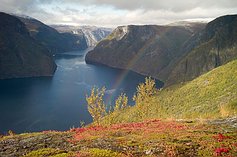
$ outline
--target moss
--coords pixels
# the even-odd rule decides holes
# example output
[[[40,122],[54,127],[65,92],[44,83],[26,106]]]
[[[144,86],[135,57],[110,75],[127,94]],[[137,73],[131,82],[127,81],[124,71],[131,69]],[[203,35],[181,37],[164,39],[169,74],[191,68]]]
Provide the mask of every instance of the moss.
[[[71,152],[65,152],[67,151],[51,148],[43,148],[45,149],[41,149],[33,151],[29,153],[22,157],[43,157],[47,156],[52,157],[69,157],[73,156],[73,153]]]
[[[25,138],[37,136],[43,133],[39,133],[37,132],[35,133],[28,133],[16,134],[3,136],[1,137],[0,135],[0,142],[2,140],[6,140],[12,138],[23,138],[21,139]]]
[[[120,157],[124,156],[123,154],[109,150],[106,149],[92,148],[91,149],[83,151],[82,151],[78,154],[82,154],[82,156],[86,154],[87,156],[94,157]]]
[[[205,149],[199,149],[198,152],[198,156],[208,157],[209,156],[213,156],[213,152],[209,150]]]

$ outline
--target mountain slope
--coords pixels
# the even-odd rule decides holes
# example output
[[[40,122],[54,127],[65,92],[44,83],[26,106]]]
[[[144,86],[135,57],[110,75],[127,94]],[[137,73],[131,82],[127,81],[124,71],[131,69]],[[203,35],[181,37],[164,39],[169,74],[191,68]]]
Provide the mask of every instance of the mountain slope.
[[[170,118],[177,119],[184,118],[191,119],[208,118],[206,119],[215,118],[221,118],[231,116],[236,116],[237,112],[237,59],[231,62],[217,68],[185,84],[181,84],[168,87],[158,92],[158,93],[145,103],[141,105],[136,105],[118,113],[115,113],[107,117],[104,121],[110,121],[111,118],[114,123],[123,122],[140,121],[145,119],[160,118]],[[144,112],[144,116],[142,118],[139,114],[139,110]]]
[[[205,25],[198,27],[188,26],[190,27],[182,26],[159,26],[153,25],[137,26],[131,25],[129,26],[121,26],[115,29],[106,39],[102,41],[91,51],[86,55],[86,59],[87,63],[95,63],[102,64],[113,67],[118,68],[125,69],[129,69],[142,74],[149,75],[162,80],[163,82],[167,77],[168,65],[177,58],[182,55],[183,51],[180,49],[191,36],[201,28]]]
[[[226,16],[222,16],[207,24],[206,28],[202,31],[195,35],[194,41],[197,43],[192,46],[191,51],[181,58],[172,71],[166,84],[171,84],[191,80],[204,73],[210,70],[226,63],[237,58],[237,15],[228,15]],[[192,39],[186,44],[191,46]]]
[[[78,26],[60,25],[53,25],[51,26],[60,32],[63,33],[71,33],[77,35],[84,35],[85,39],[86,39],[87,45],[88,47],[92,47],[96,46],[97,43],[108,36],[112,31],[112,29],[110,28],[99,27],[93,26]]]
[[[0,18],[1,22],[0,27],[0,79],[13,78],[24,77],[47,76],[52,76],[56,69],[56,65],[53,60],[52,57],[46,48],[45,48],[32,38],[29,33],[24,24],[18,19],[13,16],[4,13],[0,13]]]
[[[191,80],[217,67],[237,58],[237,15],[226,15],[209,22],[205,28],[203,23],[199,24],[177,23],[166,26],[131,26],[119,27],[113,31],[113,32],[109,37],[98,44],[95,49],[88,53],[86,57],[87,63],[96,63],[123,69],[129,69],[142,74],[151,76],[164,82],[166,86]]]
[[[56,30],[55,29],[48,26],[37,20],[32,18],[28,18],[19,16],[17,16],[26,26],[29,31],[31,36],[38,41],[43,45],[48,48],[48,50],[52,53],[58,53],[72,51],[79,50],[83,50],[87,48],[87,45],[85,37],[82,35],[74,35],[70,33],[60,33]]]

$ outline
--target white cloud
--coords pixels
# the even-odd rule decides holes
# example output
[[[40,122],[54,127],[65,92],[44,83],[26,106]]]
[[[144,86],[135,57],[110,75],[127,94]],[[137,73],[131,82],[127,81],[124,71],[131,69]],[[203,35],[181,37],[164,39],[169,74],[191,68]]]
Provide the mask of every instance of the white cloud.
[[[236,13],[237,7],[237,0],[167,0],[163,1],[159,0],[88,0],[50,0],[52,1],[44,0],[0,0],[1,4],[0,7],[0,11],[11,13],[15,13],[28,15],[40,20],[48,24],[68,24],[89,25],[112,26],[134,24],[165,24],[176,21],[191,19],[193,20],[198,19],[212,19],[219,16],[227,14],[232,14]]]

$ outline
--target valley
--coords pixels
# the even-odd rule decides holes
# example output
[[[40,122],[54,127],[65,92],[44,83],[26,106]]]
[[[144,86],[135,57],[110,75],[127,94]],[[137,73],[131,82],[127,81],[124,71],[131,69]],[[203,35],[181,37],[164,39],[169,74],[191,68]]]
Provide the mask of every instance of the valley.
[[[117,26],[114,30],[108,27],[85,25],[46,24],[34,18],[0,12],[0,156],[9,157],[17,156],[28,157],[82,157],[145,156],[185,156],[237,156],[237,48],[237,14],[219,16],[207,22],[180,21],[162,25],[154,24],[132,24]],[[62,18],[65,22],[71,18]],[[71,15],[75,10],[68,11]],[[105,21],[102,16],[101,21]]]

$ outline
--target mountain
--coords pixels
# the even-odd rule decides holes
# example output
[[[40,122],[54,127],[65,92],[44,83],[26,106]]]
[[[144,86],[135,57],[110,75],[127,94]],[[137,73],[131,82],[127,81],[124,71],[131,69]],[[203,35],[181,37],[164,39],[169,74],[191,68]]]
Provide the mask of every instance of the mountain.
[[[119,27],[113,31],[113,32],[109,37],[98,44],[95,49],[88,53],[86,57],[87,63],[95,63],[123,69],[129,69],[142,74],[151,76],[164,82],[166,86],[182,82],[189,81],[207,72],[236,58],[237,56],[237,15],[228,15],[217,18],[206,25],[203,23],[193,23],[183,22],[175,23],[165,26],[129,26]]]
[[[188,81],[193,79],[200,75],[209,71],[217,67],[237,58],[237,15],[226,15],[228,16],[223,16],[216,19],[207,24],[205,29],[196,34],[194,38],[187,43],[187,45],[191,45],[195,39],[196,40],[194,45],[191,49],[190,52],[185,55],[177,62],[168,79],[167,84],[171,84],[176,83]]]
[[[105,39],[98,43],[96,47],[86,55],[86,62],[91,63],[102,64],[116,68],[127,69],[137,72],[141,74],[148,75],[159,79],[163,81],[166,80],[174,62],[173,61],[177,59],[185,53],[182,48],[190,38],[192,38],[195,33],[204,28],[205,24],[201,23],[194,23],[189,25],[173,26],[163,26],[151,25],[137,26],[133,25],[125,26],[121,26],[117,28]]]
[[[32,37],[46,47],[47,47],[50,52],[54,54],[55,53],[59,53],[66,52],[70,51],[83,50],[87,48],[86,38],[82,35],[76,35],[69,33],[60,33],[52,27],[48,26],[41,22],[33,18],[28,17],[26,16],[22,16],[16,15],[16,17],[20,19],[26,26]]]
[[[25,77],[48,76],[52,76],[56,70],[56,66],[49,51],[34,39],[32,38],[24,23],[23,23],[17,18],[13,16],[4,13],[0,13],[0,22],[1,20],[0,29],[0,79],[13,78]]]
[[[91,26],[78,26],[60,25],[53,25],[51,26],[60,32],[65,33],[71,33],[77,35],[84,35],[85,39],[86,39],[87,45],[88,47],[92,47],[96,46],[97,43],[108,36],[112,31],[112,29],[110,28],[101,27]]]

